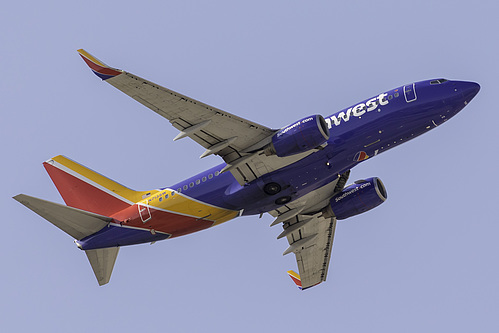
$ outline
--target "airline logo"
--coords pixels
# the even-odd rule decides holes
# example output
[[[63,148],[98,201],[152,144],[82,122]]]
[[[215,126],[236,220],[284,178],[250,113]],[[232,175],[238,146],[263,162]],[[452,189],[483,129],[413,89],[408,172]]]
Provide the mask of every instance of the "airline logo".
[[[365,151],[361,151],[359,152],[355,155],[353,160],[356,161],[362,161],[368,159],[369,157]]]
[[[277,137],[279,137],[283,135],[294,128],[299,126],[300,125],[310,121],[314,119],[313,117],[309,117],[309,118],[304,119],[297,122],[285,128],[277,133]]]
[[[366,187],[371,186],[371,183],[369,182],[365,182],[367,183],[364,183],[359,186],[354,187],[353,189],[349,191],[342,194],[342,195],[335,198],[335,202],[338,202],[348,196],[357,192],[358,190],[363,189]]]
[[[382,93],[378,95],[378,96],[368,100],[364,103],[361,103],[350,108],[345,111],[340,112],[325,119],[327,124],[330,129],[334,126],[339,126],[342,121],[347,122],[351,119],[352,116],[356,117],[360,117],[366,113],[366,112],[370,112],[378,108],[378,106],[383,106],[389,103],[386,97],[389,95],[386,93]]]

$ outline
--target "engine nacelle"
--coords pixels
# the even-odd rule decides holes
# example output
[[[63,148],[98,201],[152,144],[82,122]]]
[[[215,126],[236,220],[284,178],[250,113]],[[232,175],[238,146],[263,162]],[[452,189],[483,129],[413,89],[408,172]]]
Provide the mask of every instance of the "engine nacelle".
[[[359,181],[343,189],[343,191],[333,196],[330,201],[330,206],[334,215],[339,220],[345,219],[365,212],[374,208],[384,202],[387,198],[386,190],[380,179],[376,177],[372,177],[365,180]]]
[[[272,138],[272,142],[266,147],[265,152],[266,155],[276,155],[280,157],[284,157],[304,152],[315,148],[323,144],[329,139],[330,135],[328,126],[324,119],[321,115],[314,115],[302,119],[278,131]]]

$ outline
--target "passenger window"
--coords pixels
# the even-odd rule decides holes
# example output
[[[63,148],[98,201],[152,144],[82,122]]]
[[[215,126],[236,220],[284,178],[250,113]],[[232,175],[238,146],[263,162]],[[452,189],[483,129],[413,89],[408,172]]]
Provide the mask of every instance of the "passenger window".
[[[388,97],[388,100],[392,100],[393,98],[392,94],[391,96],[390,94]]]
[[[210,179],[214,178],[213,177],[213,174],[209,174],[208,177]]]
[[[182,191],[181,187],[180,189],[179,187],[177,190],[178,193],[181,193]],[[172,194],[173,196],[173,193]]]
[[[218,176],[220,174],[219,171],[216,171],[215,174],[215,176]]]
[[[189,189],[188,188],[188,185],[184,185],[183,188],[185,190]]]
[[[194,187],[194,182],[192,182],[189,184],[189,188],[190,186],[191,188]]]
[[[399,93],[397,91],[394,95],[395,98],[399,97]]]
[[[201,181],[198,179],[196,181],[196,185],[199,185]]]
[[[207,179],[207,177],[202,177],[202,182],[205,182]]]

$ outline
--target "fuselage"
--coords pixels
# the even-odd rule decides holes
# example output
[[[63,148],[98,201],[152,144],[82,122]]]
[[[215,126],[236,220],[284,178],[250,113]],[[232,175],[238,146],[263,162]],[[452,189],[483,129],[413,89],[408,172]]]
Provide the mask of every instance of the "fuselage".
[[[266,175],[244,186],[239,185],[229,172],[219,174],[226,164],[221,164],[204,172],[194,176],[169,188],[185,195],[216,206],[238,211],[242,210],[244,215],[260,214],[277,208],[275,203],[276,197],[265,195],[262,190],[264,183],[277,182],[283,189],[277,196],[289,195],[294,200],[330,182],[340,174],[352,168],[359,163],[412,139],[440,125],[462,110],[478,91],[479,87],[476,83],[455,81],[440,82],[436,80],[419,82],[396,88],[337,112],[325,118],[332,133],[326,147],[293,164]]]
[[[127,238],[121,234],[132,234],[130,230],[105,230],[80,241],[80,246],[85,249],[121,245],[127,245],[174,237],[201,230],[226,221],[240,215],[261,214],[276,209],[281,205],[277,199],[290,196],[291,202],[337,179],[339,175],[368,159],[416,137],[440,125],[461,111],[480,89],[479,85],[473,82],[451,81],[441,79],[416,82],[384,92],[335,113],[325,118],[331,134],[325,146],[297,162],[263,176],[245,185],[240,185],[230,172],[219,172],[227,165],[221,164],[174,185],[169,187],[159,189],[142,201],[112,216],[118,226],[126,226],[133,230],[144,229],[149,231],[137,236]],[[266,194],[263,189],[264,185],[270,183],[278,183],[282,190],[274,195]]]

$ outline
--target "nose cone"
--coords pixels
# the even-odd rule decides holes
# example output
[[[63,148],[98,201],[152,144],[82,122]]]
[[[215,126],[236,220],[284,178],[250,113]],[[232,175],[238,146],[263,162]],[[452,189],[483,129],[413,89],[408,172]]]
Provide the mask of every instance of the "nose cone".
[[[459,91],[462,95],[466,104],[468,103],[476,96],[480,89],[480,85],[474,82],[458,81],[460,82],[457,82],[458,89]]]

